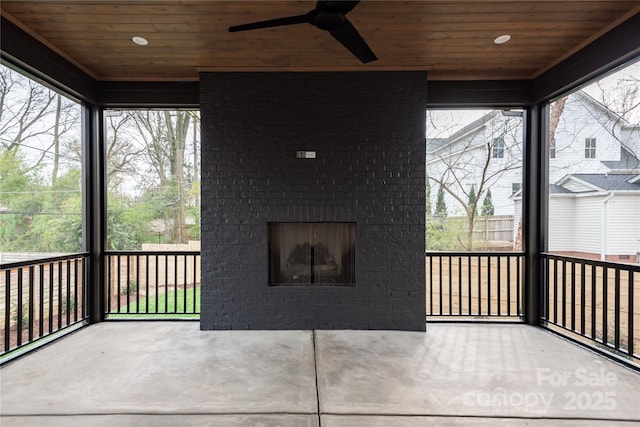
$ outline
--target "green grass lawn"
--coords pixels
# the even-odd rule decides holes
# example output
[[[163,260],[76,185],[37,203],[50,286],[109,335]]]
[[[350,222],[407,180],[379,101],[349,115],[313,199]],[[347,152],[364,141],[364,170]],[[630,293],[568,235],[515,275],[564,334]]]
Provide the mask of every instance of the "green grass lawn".
[[[185,303],[185,289],[170,290],[166,293],[159,293],[156,295],[151,295],[147,298],[140,298],[139,302],[132,301],[128,306],[122,307],[121,313],[108,314],[110,318],[127,318],[144,316],[148,317],[152,315],[156,317],[159,315],[164,318],[199,318],[200,306],[200,287],[195,288],[195,299],[194,296],[194,288],[186,289],[186,306]]]

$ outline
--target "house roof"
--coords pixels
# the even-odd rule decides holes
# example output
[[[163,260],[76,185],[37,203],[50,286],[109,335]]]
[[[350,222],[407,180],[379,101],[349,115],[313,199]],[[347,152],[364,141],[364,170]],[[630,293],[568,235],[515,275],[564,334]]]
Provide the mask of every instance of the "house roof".
[[[446,146],[451,144],[466,135],[483,127],[488,122],[498,115],[501,111],[497,110],[493,110],[466,125],[446,138],[427,138],[426,143],[426,149],[428,153],[433,153]]]
[[[432,153],[445,146],[449,144],[450,139],[448,138],[427,138],[426,142],[426,146],[427,152]]]
[[[552,194],[574,194],[573,192],[559,185],[554,184],[550,184],[549,187],[549,193]]]
[[[620,160],[616,161],[602,161],[601,163],[613,171],[618,170],[636,170],[640,169],[640,160],[632,153],[623,147],[621,150],[621,156]]]
[[[638,177],[638,174],[573,174],[566,177],[559,181],[560,186],[569,179],[576,178],[585,182],[591,185],[599,188],[603,191],[640,191],[640,182],[633,183],[632,180]]]

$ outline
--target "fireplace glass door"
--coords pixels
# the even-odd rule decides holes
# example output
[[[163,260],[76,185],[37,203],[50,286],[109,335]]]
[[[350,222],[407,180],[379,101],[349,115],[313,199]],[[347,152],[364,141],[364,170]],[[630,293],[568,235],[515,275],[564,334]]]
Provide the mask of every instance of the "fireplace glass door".
[[[270,286],[289,285],[330,285],[349,286],[355,284],[355,223],[269,223],[269,276]]]

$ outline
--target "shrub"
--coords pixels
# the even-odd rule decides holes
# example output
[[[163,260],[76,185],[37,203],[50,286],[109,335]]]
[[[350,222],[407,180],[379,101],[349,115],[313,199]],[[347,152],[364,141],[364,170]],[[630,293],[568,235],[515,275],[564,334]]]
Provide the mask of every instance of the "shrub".
[[[136,294],[138,289],[138,285],[136,281],[134,280],[130,280],[127,287],[121,290],[121,294],[126,295],[134,295]]]

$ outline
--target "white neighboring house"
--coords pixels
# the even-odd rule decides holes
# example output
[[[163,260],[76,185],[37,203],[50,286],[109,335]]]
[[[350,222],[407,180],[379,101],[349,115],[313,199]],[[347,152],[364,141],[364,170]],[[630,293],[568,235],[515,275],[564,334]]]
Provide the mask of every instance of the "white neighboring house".
[[[472,186],[478,196],[478,208],[482,205],[488,189],[490,189],[494,208],[494,215],[513,215],[513,201],[509,198],[520,189],[522,181],[522,146],[523,130],[521,117],[506,116],[497,110],[484,115],[446,138],[428,138],[426,142],[426,172],[431,184],[431,194],[432,208],[436,205],[437,194],[441,184],[451,191],[445,191],[445,200],[450,218],[467,216],[462,203],[467,204]],[[461,200],[450,194],[455,193]]]
[[[636,262],[636,252],[640,250],[640,171],[633,174],[611,172],[603,174],[574,174],[565,176],[554,185],[550,185],[548,244],[550,252],[614,261]]]
[[[549,251],[611,260],[634,261],[640,248],[640,141],[640,125],[631,125],[584,92],[580,91],[568,96],[549,149],[550,158],[549,171]],[[504,117],[500,111],[492,111],[449,137],[427,140],[427,176],[431,178],[431,203],[435,206],[439,182],[464,195],[471,185],[479,186],[484,172],[486,188],[490,188],[496,215],[513,215],[516,229],[521,215],[521,168],[514,168],[522,165],[522,121],[513,117]],[[454,196],[445,193],[449,216],[463,216],[464,212]],[[501,146],[500,137],[504,142],[504,153],[495,155],[496,140]],[[480,195],[478,203],[480,207],[485,195]],[[511,131],[504,133],[505,127],[510,127]]]
[[[630,124],[582,90],[568,96],[564,108],[563,113],[557,126],[554,140],[550,142],[549,153],[549,182],[554,184],[567,175],[578,173],[589,174],[606,174],[612,170],[632,172],[639,169],[638,160],[640,153],[640,124]]]
[[[548,251],[556,253],[613,261],[637,262],[636,253],[640,251],[640,159],[640,125],[630,124],[583,91],[579,91],[569,96],[549,149],[550,162],[549,169],[549,212]],[[520,198],[515,196],[516,214],[520,213]]]

